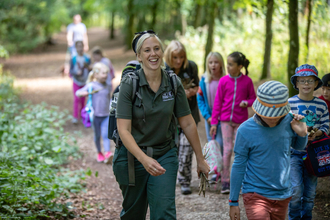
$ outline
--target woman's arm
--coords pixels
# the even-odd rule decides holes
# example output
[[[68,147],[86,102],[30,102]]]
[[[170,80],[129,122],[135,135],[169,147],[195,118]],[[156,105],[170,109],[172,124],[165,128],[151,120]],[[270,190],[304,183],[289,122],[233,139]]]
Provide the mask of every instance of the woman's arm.
[[[202,172],[206,175],[207,178],[209,171],[210,173],[210,168],[207,163],[203,155],[201,146],[197,130],[196,124],[191,114],[187,115],[179,118],[178,119],[180,126],[183,130],[183,131],[192,147],[195,153],[197,162],[197,168],[198,178],[201,171]]]
[[[127,149],[131,153],[136,157],[138,161],[140,161],[148,173],[149,173],[153,176],[158,176],[164,174],[166,170],[154,159],[146,155],[137,144],[134,139],[131,133],[131,120],[127,119],[119,119],[118,117],[117,121],[117,125],[119,134],[122,141],[124,145]]]

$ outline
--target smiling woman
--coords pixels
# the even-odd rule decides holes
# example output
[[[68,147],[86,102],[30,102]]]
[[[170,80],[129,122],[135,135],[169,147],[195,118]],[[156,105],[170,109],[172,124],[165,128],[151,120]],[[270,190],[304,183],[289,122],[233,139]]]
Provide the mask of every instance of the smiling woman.
[[[185,92],[180,80],[174,74],[175,80],[171,81],[169,73],[163,69],[163,46],[156,34],[152,31],[138,32],[132,42],[133,49],[142,68],[135,74],[139,79],[139,85],[136,98],[132,98],[133,83],[130,74],[125,75],[121,82],[117,105],[117,115],[116,113],[118,131],[123,144],[117,147],[113,161],[113,170],[123,196],[122,211],[120,215],[120,219],[145,219],[148,206],[150,204],[150,219],[176,219],[175,196],[175,188],[178,165],[177,150],[174,139],[177,125],[173,119],[173,115],[177,118],[180,125],[191,143],[196,155],[197,167],[197,172],[208,174],[209,168],[202,154],[201,147],[195,123],[191,115]],[[174,89],[173,82],[177,83],[177,90]]]

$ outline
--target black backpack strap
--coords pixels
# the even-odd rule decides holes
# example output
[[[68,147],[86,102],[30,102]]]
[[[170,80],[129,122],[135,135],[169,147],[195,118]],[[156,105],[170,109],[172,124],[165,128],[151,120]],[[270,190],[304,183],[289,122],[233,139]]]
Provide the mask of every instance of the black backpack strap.
[[[166,73],[167,71],[168,77],[169,75],[171,85],[175,95],[176,97],[178,86],[178,80],[180,80],[176,74],[171,70],[165,70]]]
[[[132,88],[133,86],[132,93],[132,103],[134,103],[136,96],[138,92],[139,86],[139,76],[137,72],[130,72],[126,74],[131,78],[132,82]]]

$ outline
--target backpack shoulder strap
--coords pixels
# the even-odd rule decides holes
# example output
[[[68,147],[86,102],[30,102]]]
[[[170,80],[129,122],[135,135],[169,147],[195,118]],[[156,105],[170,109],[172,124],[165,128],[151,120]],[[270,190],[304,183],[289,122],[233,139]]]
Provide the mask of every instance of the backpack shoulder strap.
[[[132,102],[134,102],[137,94],[138,93],[139,83],[139,76],[137,72],[135,71],[133,72],[128,72],[128,74],[127,72],[128,78],[129,76],[132,81],[133,90],[131,91],[133,91],[132,94]]]
[[[175,95],[177,94],[178,84],[178,80],[180,80],[178,76],[171,70],[165,70],[166,73],[167,71],[168,77],[169,75],[171,85]]]

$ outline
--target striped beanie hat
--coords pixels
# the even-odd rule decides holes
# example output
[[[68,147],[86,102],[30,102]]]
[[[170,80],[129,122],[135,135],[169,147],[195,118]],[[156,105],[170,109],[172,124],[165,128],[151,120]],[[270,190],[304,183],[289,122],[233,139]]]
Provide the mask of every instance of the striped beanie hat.
[[[299,89],[296,87],[296,83],[297,77],[312,76],[316,77],[318,82],[318,84],[314,90],[316,90],[322,86],[323,85],[322,81],[318,76],[318,71],[314,65],[304,64],[295,69],[295,75],[292,76],[290,80],[293,85],[293,87],[297,90]]]
[[[269,118],[273,119],[280,118],[288,114],[290,110],[290,106],[288,102],[289,95],[288,92],[288,88],[283,84],[277,81],[268,81],[259,86],[257,90],[257,98],[253,103],[252,107],[255,113],[262,117]]]

